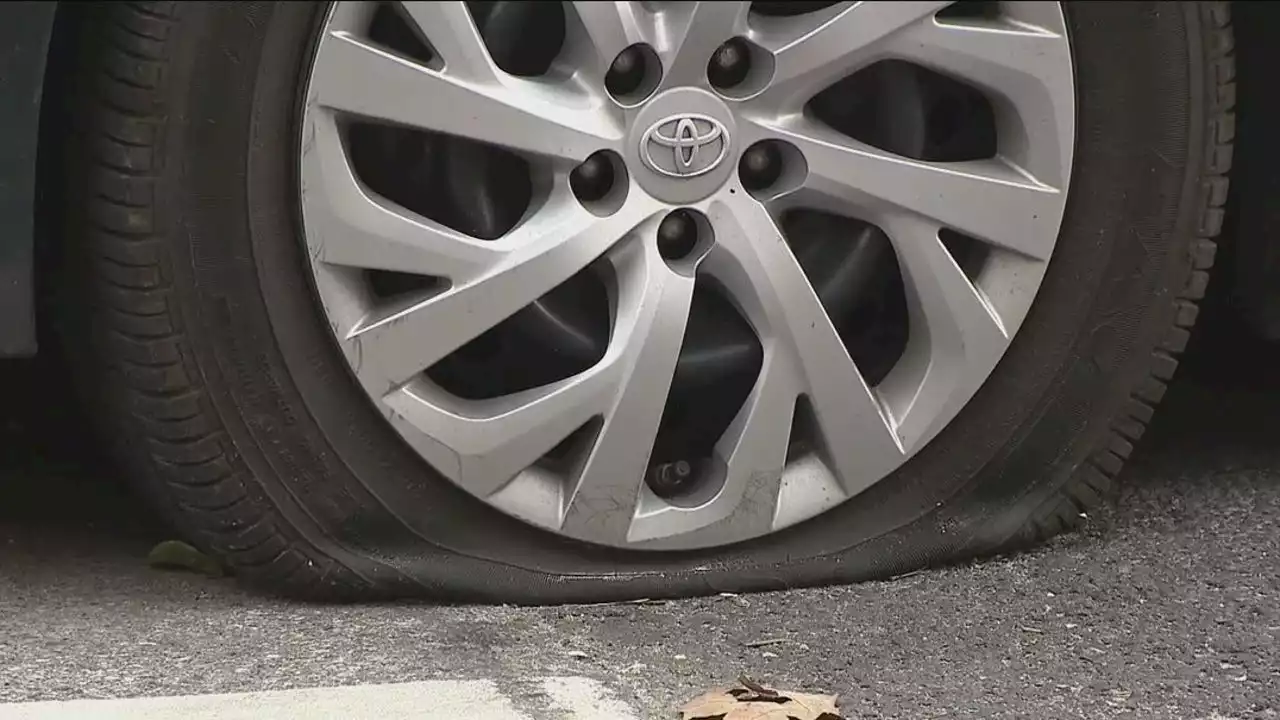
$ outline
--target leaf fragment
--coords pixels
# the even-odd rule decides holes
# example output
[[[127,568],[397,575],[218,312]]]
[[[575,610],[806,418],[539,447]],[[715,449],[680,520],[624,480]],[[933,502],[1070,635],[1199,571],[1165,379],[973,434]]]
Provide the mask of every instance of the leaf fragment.
[[[713,690],[691,700],[681,708],[681,720],[842,720],[837,704],[839,699],[834,695],[811,694],[777,690],[766,687],[744,676],[739,678],[740,686]]]
[[[157,569],[178,570],[185,570],[213,577],[222,577],[225,571],[218,561],[184,542],[176,540],[168,540],[159,543],[149,552],[147,560],[149,566]]]

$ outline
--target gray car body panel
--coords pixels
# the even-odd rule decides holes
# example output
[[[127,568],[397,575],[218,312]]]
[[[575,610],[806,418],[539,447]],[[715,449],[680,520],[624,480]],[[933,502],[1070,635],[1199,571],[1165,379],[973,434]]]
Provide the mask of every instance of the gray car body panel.
[[[46,61],[58,3],[29,1],[4,4],[0,9],[0,357],[33,355],[37,349],[35,316],[34,247],[36,230],[37,150]]]

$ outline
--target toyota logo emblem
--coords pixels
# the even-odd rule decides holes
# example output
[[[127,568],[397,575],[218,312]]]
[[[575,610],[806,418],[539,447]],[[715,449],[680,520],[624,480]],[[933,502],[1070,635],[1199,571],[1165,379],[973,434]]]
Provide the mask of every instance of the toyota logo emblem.
[[[664,118],[651,125],[642,136],[640,151],[641,158],[648,167],[656,172],[670,177],[685,178],[697,176],[711,171],[721,164],[729,151],[729,138],[725,126],[713,117],[697,114],[681,114]]]

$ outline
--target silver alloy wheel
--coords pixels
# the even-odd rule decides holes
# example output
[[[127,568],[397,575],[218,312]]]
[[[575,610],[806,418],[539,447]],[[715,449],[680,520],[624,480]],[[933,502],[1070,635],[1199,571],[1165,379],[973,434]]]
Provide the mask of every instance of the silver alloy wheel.
[[[372,3],[336,3],[316,49],[303,120],[300,206],[318,292],[330,325],[358,381],[400,434],[431,466],[463,489],[506,513],[576,539],[625,548],[681,549],[714,546],[761,536],[814,516],[865,490],[899,467],[951,422],[992,372],[1028,312],[1054,248],[1065,207],[1075,133],[1074,79],[1062,8],[1055,2],[1004,3],[998,20],[951,20],[935,17],[949,2],[846,2],[800,16],[757,18],[744,2],[665,3],[581,2],[568,4],[565,48],[548,77],[532,79],[505,74],[492,60],[464,2],[404,2],[402,8],[438,56],[424,65],[367,40]],[[515,229],[493,242],[469,237],[376,196],[355,177],[341,131],[346,118],[368,118],[501,146],[530,159],[548,180]],[[643,482],[685,331],[697,272],[715,279],[754,328],[765,352],[755,388],[715,448],[721,465],[713,493],[681,501],[661,500]],[[933,163],[900,157],[837,134],[802,111],[809,98],[839,79],[884,59],[904,60],[963,80],[989,96],[996,116],[998,152],[988,160]],[[550,385],[495,399],[461,400],[429,381],[423,371],[599,260],[611,267],[613,327],[604,357],[586,371]],[[874,223],[888,235],[901,269],[911,329],[906,351],[884,380],[868,387],[775,222],[780,211],[800,206],[829,210]],[[638,42],[651,46],[661,63],[661,78],[643,100],[619,103],[604,90],[604,78],[617,53]],[[443,288],[391,306],[374,301],[353,279],[352,269],[386,270],[444,278]],[[602,149],[621,159],[620,189],[602,205],[587,207],[569,190],[572,169]],[[704,215],[710,236],[681,264],[664,261],[655,239],[661,217],[681,207]],[[724,40],[743,37],[759,55],[757,75],[731,93],[716,92],[707,79],[708,60]],[[765,195],[745,189],[736,171],[743,150],[761,141],[780,141],[790,153],[782,182]],[[593,419],[599,430],[577,473],[567,480],[536,467],[534,462]],[[787,462],[788,446],[797,400],[806,397],[827,448],[825,458]],[[971,281],[939,239],[942,228],[977,238],[992,249],[981,276]]]

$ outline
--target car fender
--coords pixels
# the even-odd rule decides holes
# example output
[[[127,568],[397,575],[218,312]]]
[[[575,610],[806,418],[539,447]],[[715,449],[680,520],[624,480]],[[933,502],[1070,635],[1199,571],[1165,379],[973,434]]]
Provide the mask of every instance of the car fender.
[[[0,5],[0,182],[0,357],[32,355],[36,350],[34,272],[34,256],[37,150],[45,70],[57,6],[55,2],[24,1]]]

